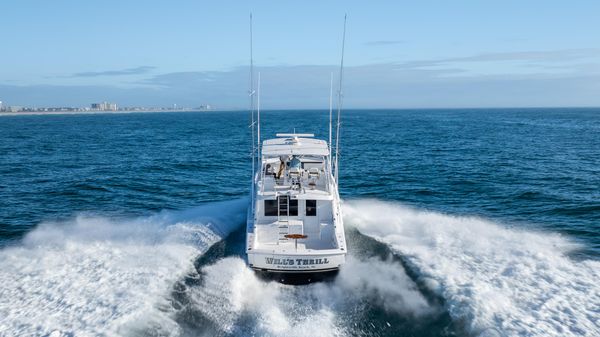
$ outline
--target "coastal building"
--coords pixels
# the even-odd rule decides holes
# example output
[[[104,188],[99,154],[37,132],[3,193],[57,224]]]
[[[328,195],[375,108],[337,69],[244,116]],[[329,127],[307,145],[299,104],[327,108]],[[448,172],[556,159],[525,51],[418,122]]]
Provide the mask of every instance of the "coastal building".
[[[201,111],[212,110],[212,109],[211,105],[207,104],[203,104],[196,108],[196,109]]]
[[[91,110],[104,111],[117,111],[118,109],[117,104],[115,103],[101,102],[103,103],[92,103],[91,106]]]

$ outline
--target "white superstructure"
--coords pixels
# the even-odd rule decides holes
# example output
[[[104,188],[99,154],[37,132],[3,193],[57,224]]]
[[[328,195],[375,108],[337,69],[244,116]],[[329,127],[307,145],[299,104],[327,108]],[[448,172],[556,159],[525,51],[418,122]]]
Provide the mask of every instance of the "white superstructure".
[[[343,223],[341,215],[337,182],[333,175],[330,151],[327,142],[313,138],[313,134],[277,134],[277,138],[266,140],[262,143],[262,153],[259,167],[254,180],[254,196],[247,223],[247,244],[246,249],[249,265],[253,268],[266,271],[287,272],[316,272],[336,270],[345,262],[346,248]]]

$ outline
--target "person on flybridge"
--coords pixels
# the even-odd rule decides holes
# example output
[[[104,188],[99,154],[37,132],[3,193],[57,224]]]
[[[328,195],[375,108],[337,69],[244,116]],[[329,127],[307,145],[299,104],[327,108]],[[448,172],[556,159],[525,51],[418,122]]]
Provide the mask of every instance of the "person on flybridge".
[[[280,162],[278,171],[276,175],[277,180],[278,178],[279,180],[284,173],[286,168],[288,168],[290,172],[299,172],[302,168],[302,163],[299,157],[296,155],[288,156],[290,155],[280,156]],[[272,165],[268,164],[268,169],[270,169]]]
[[[301,162],[297,155],[292,155],[292,157],[290,161],[290,169],[300,169],[301,167]]]
[[[281,179],[281,175],[283,174],[286,164],[286,162],[287,156],[280,156],[280,162],[279,167],[276,178],[279,179]]]

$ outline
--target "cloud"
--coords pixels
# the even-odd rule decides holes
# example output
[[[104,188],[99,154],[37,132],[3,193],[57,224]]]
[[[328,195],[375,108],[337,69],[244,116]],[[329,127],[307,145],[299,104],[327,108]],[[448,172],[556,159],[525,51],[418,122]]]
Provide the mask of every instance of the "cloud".
[[[394,45],[401,44],[405,43],[405,41],[399,40],[376,40],[378,41],[373,41],[365,42],[364,44],[368,46],[381,46]]]
[[[562,106],[600,106],[600,72],[506,74],[496,75],[476,75],[465,73],[462,69],[451,67],[437,69],[423,68],[407,64],[389,63],[347,67],[345,71],[344,90],[344,107],[351,108],[503,107]],[[225,71],[174,72],[156,75],[135,83],[136,87],[122,88],[111,86],[58,86],[54,85],[28,86],[0,85],[0,92],[8,105],[63,106],[87,106],[93,102],[106,100],[116,102],[122,106],[172,106],[173,102],[180,106],[194,107],[202,104],[210,104],[221,109],[246,109],[248,104],[248,67],[240,67]],[[322,108],[328,107],[330,72],[337,74],[337,66],[313,65],[299,66],[284,66],[258,67],[254,70],[261,72],[261,105],[266,109]]]
[[[237,71],[201,71],[179,72],[161,74],[139,81],[140,84],[145,84],[163,86],[172,86],[181,83],[203,83],[215,81],[217,79],[227,77],[228,73]]]
[[[596,58],[600,57],[600,49],[590,48],[585,49],[571,49],[561,50],[539,51],[506,52],[492,53],[485,53],[472,56],[448,58],[412,62],[413,65],[438,65],[450,63],[481,62],[521,61],[552,62],[563,62],[572,61],[589,58]]]
[[[350,108],[469,107],[586,106],[600,106],[600,63],[589,58],[600,53],[596,48],[552,51],[530,51],[514,53],[490,53],[471,56],[395,63],[384,63],[345,67],[344,91],[344,106]],[[59,86],[55,85],[31,86],[0,85],[3,100],[12,105],[68,105],[85,106],[94,101],[114,101],[123,106],[172,106],[175,102],[179,106],[191,107],[208,104],[225,109],[246,109],[248,102],[249,67],[245,66],[222,71],[197,71],[175,72],[152,75],[118,88],[116,84],[100,86]],[[338,74],[337,65],[308,65],[255,67],[255,72],[261,72],[261,105],[266,109],[323,108],[328,106],[330,73]],[[471,62],[487,62],[475,66]]]
[[[150,66],[140,66],[138,67],[130,68],[119,70],[111,70],[95,72],[81,72],[71,75],[71,77],[87,77],[110,76],[136,75],[144,74],[156,69],[156,67]]]

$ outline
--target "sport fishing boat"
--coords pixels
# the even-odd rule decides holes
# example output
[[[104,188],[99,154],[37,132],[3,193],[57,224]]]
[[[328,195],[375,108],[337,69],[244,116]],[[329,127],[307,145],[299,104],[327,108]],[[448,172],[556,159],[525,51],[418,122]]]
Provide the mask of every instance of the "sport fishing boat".
[[[251,210],[248,214],[247,229],[247,251],[249,267],[266,272],[311,273],[336,271],[345,261],[346,244],[338,190],[336,178],[333,174],[329,147],[326,141],[315,139],[313,134],[289,134],[281,133],[276,138],[263,141],[261,149],[260,168],[253,183],[254,191]]]
[[[300,277],[308,281],[321,279],[335,274],[344,263],[347,250],[338,189],[340,118],[342,101],[341,94],[345,32],[345,19],[344,22],[344,38],[342,42],[342,56],[340,69],[335,144],[335,152],[332,146],[332,115],[333,75],[332,73],[329,106],[329,142],[315,138],[314,134],[302,133],[277,133],[274,138],[261,141],[260,130],[260,73],[258,74],[257,107],[255,115],[254,102],[252,51],[250,59],[251,71],[250,80],[252,143],[252,166],[251,205],[248,210],[246,233],[246,253],[249,266],[263,274],[274,276],[281,281]]]

